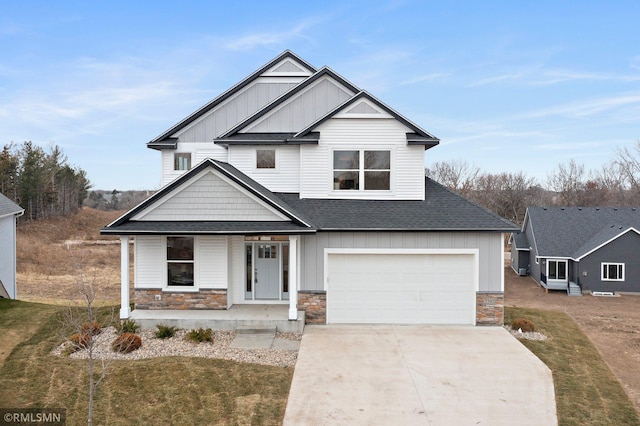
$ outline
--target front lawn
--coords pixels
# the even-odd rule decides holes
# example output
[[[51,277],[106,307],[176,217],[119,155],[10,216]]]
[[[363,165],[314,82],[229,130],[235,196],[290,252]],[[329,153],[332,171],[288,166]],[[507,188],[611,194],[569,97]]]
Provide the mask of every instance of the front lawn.
[[[94,405],[94,424],[124,425],[133,424],[281,424],[294,369],[201,358],[168,357],[133,361],[108,361],[108,375],[98,388]],[[4,408],[67,408],[67,425],[87,424],[88,376],[87,361],[53,357],[49,352],[61,342],[60,307],[0,299],[0,346],[10,330],[22,339],[7,356],[0,368],[0,406]]]
[[[505,311],[505,323],[510,324],[513,319],[521,317],[533,321],[537,330],[548,336],[548,340],[536,341],[521,339],[522,343],[544,362],[553,372],[559,425],[640,425],[640,420],[632,404],[619,383],[592,343],[573,320],[562,312],[507,307]]]

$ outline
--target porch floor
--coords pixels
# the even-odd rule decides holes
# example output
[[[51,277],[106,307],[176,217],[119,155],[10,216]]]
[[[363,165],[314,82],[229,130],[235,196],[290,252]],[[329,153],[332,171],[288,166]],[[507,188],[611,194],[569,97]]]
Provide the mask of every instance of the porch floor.
[[[250,305],[234,305],[227,310],[167,310],[137,309],[131,312],[130,319],[134,320],[143,328],[154,328],[159,324],[178,327],[183,329],[208,328],[223,330],[233,330],[240,327],[275,327],[280,332],[289,332],[302,333],[304,329],[305,317],[305,311],[298,311],[298,320],[288,320],[289,305],[272,304],[252,304]]]

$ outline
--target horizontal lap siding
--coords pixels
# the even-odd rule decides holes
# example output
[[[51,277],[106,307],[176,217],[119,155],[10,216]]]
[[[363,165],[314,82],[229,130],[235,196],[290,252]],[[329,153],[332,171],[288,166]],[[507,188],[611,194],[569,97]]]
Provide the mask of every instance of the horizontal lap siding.
[[[233,166],[271,191],[276,192],[296,193],[299,192],[300,172],[300,151],[299,146],[283,146],[273,147],[276,151],[276,170],[260,170],[256,169],[256,149],[265,149],[265,147],[247,146],[233,146],[229,148],[229,161]]]
[[[301,289],[309,291],[322,291],[324,287],[324,248],[331,248],[391,248],[444,249],[479,248],[479,291],[502,291],[502,278],[503,264],[501,243],[502,238],[500,233],[462,232],[399,232],[395,233],[385,232],[329,232],[308,236],[303,236],[301,247],[301,266],[302,270]]]
[[[164,238],[160,236],[135,236],[135,243],[134,253],[135,261],[135,288],[160,288],[166,285],[166,278],[167,270],[165,262],[166,260],[166,249],[164,244]]]
[[[321,137],[318,145],[301,147],[301,158],[302,180],[301,192],[303,198],[361,198],[392,199],[415,199],[419,200],[424,198],[424,146],[407,146],[406,135],[409,129],[394,119],[335,118],[323,123],[319,128]],[[332,172],[333,168],[332,151],[338,149],[388,149],[392,151],[391,179],[391,193],[368,193],[364,191],[340,192],[332,191]]]
[[[214,237],[200,237],[196,238],[197,244],[195,264],[196,262],[197,273],[196,277],[199,288],[222,289],[227,288],[228,284],[227,267],[228,269],[227,248],[227,239],[223,236],[216,236]]]

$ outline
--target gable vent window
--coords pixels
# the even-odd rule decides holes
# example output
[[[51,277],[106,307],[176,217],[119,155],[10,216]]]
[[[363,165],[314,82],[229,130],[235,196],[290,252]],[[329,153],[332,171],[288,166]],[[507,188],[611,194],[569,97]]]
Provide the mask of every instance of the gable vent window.
[[[333,164],[333,190],[363,190],[367,191],[380,190],[390,190],[391,158],[390,151],[382,150],[347,150],[343,151],[334,151]]]
[[[257,149],[256,152],[256,169],[276,169],[276,151],[273,149]]]
[[[624,281],[624,275],[625,263],[601,263],[601,279],[604,281]]]
[[[191,153],[175,153],[174,156],[174,170],[190,170],[191,166]]]

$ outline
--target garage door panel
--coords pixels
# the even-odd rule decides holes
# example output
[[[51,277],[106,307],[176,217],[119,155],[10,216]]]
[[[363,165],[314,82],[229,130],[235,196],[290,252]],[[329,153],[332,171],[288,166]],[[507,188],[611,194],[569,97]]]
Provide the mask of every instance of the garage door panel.
[[[475,258],[473,254],[353,254],[337,253],[328,255],[327,300],[327,320],[331,323],[400,323],[439,324],[475,324]]]

